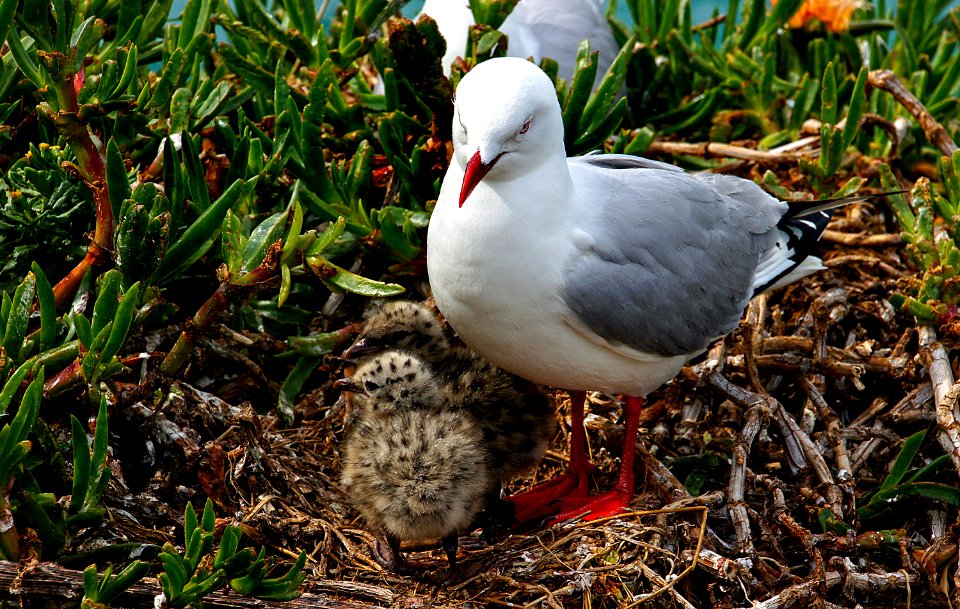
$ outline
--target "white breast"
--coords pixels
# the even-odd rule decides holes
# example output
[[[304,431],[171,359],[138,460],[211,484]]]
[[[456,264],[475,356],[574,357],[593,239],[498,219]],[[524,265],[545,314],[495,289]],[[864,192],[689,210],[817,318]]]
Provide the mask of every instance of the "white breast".
[[[501,186],[496,193],[482,182],[462,207],[458,207],[456,194],[442,192],[430,223],[428,241],[428,273],[437,306],[467,345],[497,365],[527,379],[560,388],[617,392],[643,396],[674,376],[686,359],[682,356],[665,358],[610,344],[583,326],[561,298],[563,271],[571,256],[577,255],[577,223],[558,201],[550,200],[549,213],[539,204],[506,206],[503,199],[524,201],[524,194]],[[450,175],[444,181],[445,191],[451,184],[458,189],[462,180]],[[449,171],[456,172],[455,162]]]

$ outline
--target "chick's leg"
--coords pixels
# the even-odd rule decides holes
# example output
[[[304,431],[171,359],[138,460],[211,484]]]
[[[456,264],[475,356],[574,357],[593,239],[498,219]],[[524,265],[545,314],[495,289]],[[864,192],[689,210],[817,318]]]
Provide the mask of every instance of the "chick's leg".
[[[388,532],[385,536],[387,544],[385,548],[379,539],[376,541],[373,549],[373,557],[379,565],[387,569],[399,573],[406,573],[410,571],[410,567],[400,549],[400,539]]]

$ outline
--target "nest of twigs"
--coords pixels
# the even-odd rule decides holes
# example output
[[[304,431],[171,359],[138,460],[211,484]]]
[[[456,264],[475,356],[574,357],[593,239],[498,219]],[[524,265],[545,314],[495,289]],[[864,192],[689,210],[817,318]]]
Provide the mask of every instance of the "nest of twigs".
[[[270,337],[223,331],[197,352],[184,379],[158,407],[144,393],[126,425],[110,431],[144,436],[149,451],[120,455],[124,463],[105,499],[112,521],[86,535],[87,547],[124,539],[172,541],[184,501],[213,497],[219,513],[242,525],[249,539],[290,557],[306,549],[309,575],[301,603],[325,606],[468,606],[627,607],[639,604],[669,607],[787,607],[815,599],[826,606],[948,606],[955,587],[940,574],[958,555],[946,532],[957,523],[955,509],[924,496],[900,497],[866,519],[857,511],[883,483],[908,436],[935,426],[934,393],[924,365],[930,355],[912,321],[894,311],[885,298],[906,268],[890,216],[880,205],[858,204],[837,212],[821,251],[828,269],[752,303],[739,330],[686,367],[676,379],[648,397],[638,447],[638,494],[631,513],[601,521],[527,527],[490,546],[475,533],[462,538],[460,559],[468,575],[459,582],[442,582],[447,563],[439,546],[406,548],[423,575],[410,577],[385,572],[370,556],[374,539],[337,485],[344,416],[330,383],[342,373],[343,361],[329,356],[296,410],[298,424],[287,429],[262,408],[266,356],[277,350]],[[623,430],[615,397],[595,394],[588,397],[588,449],[598,469],[593,478],[599,490],[613,484]],[[568,423],[565,395],[557,393],[561,431],[537,472],[511,489],[517,490],[560,472],[565,466]],[[359,320],[363,299],[349,297],[328,324]],[[943,452],[929,432],[913,465],[918,468]],[[140,390],[131,385],[123,399],[135,404]]]

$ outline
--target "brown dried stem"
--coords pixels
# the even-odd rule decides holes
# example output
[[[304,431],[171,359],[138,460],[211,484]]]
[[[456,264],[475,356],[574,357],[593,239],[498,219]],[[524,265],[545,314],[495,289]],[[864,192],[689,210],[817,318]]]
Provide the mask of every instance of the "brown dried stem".
[[[655,140],[646,151],[651,154],[664,154],[697,156],[706,158],[719,157],[733,158],[751,162],[771,164],[795,162],[803,158],[815,157],[819,155],[819,150],[808,151],[792,150],[773,150],[765,151],[734,145],[714,142],[694,143]],[[819,136],[815,138],[806,138],[797,141],[807,145],[819,140]]]
[[[841,425],[839,417],[836,413],[827,403],[824,397],[813,383],[807,379],[802,379],[803,386],[810,400],[816,407],[820,418],[823,422],[826,429],[827,437],[834,451],[840,480],[848,479],[852,472],[850,460],[845,440],[841,432]]]
[[[930,376],[936,408],[939,431],[938,438],[942,447],[951,458],[956,470],[960,473],[960,425],[957,420],[956,410],[957,406],[957,395],[960,390],[954,383],[954,378],[949,358],[943,345],[938,341],[935,329],[929,326],[922,326],[918,329],[920,352]]]
[[[915,119],[920,125],[930,142],[937,146],[944,155],[951,156],[958,149],[946,130],[930,113],[915,95],[908,90],[891,70],[873,70],[868,75],[868,83],[871,87],[883,90],[892,95]]]
[[[879,574],[873,573],[843,573],[831,571],[826,573],[823,581],[812,580],[791,587],[777,595],[765,601],[753,604],[749,609],[784,609],[815,601],[822,600],[822,590],[832,588],[842,584],[857,592],[873,594],[895,590],[906,590],[917,583],[917,576],[903,571]]]
[[[737,395],[741,403],[749,404],[740,433],[733,451],[730,480],[728,487],[728,507],[735,532],[737,553],[752,557],[755,553],[750,527],[749,513],[745,499],[746,471],[751,447],[765,420],[769,415],[773,398],[764,395],[748,392],[730,383],[717,372],[708,377],[712,385],[731,396]]]

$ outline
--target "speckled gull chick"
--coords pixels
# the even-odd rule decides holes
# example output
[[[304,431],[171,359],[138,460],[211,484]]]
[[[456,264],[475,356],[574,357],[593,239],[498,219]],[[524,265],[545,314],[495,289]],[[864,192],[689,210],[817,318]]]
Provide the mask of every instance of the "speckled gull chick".
[[[440,538],[449,560],[451,577],[455,573],[458,536],[475,522],[494,483],[489,473],[488,456],[482,445],[482,433],[473,419],[461,411],[449,409],[429,367],[414,354],[388,350],[364,362],[351,378],[338,380],[334,386],[353,393],[359,414],[344,442],[341,482],[354,504],[368,522],[382,532],[388,543],[389,553],[378,543],[374,557],[383,565],[398,571],[404,571],[408,566],[400,551],[400,540],[421,541]]]
[[[552,82],[536,65],[518,58],[501,58],[481,63],[463,78],[457,90],[453,126],[454,153],[428,231],[428,273],[437,306],[467,345],[500,367],[536,382],[573,391],[573,431],[569,474],[535,502],[570,515],[589,511],[592,518],[625,509],[633,495],[633,451],[642,397],[676,375],[684,363],[736,327],[746,304],[755,294],[785,284],[823,267],[810,253],[830,217],[819,202],[796,207],[777,200],[750,181],[727,175],[688,174],[673,166],[623,154],[566,158],[561,113]],[[581,427],[584,390],[624,393],[626,434],[620,476],[614,490],[594,498],[582,497],[587,467]]]
[[[532,470],[542,458],[557,429],[554,405],[549,396],[535,384],[498,368],[469,349],[453,343],[431,307],[413,301],[395,300],[386,303],[374,311],[365,321],[363,331],[356,341],[343,355],[347,358],[360,358],[390,349],[414,352],[430,365],[450,407],[464,411],[476,419],[489,455],[490,474],[496,481],[507,483]],[[493,493],[487,503],[488,514],[487,525],[499,528],[505,514],[496,508],[505,506],[499,502],[500,485],[490,488]]]
[[[599,52],[598,65],[598,79],[604,75],[616,56],[619,50],[598,0],[521,0],[499,29],[508,36],[508,52],[510,56],[523,58],[532,57],[538,62],[546,56],[558,61],[559,76],[570,82],[574,71],[578,47],[581,41],[589,39],[592,50]],[[467,0],[426,0],[420,14],[430,15],[436,22],[447,43],[447,49],[441,61],[445,74],[450,75],[450,66],[457,57],[464,55],[469,29],[474,22]]]

